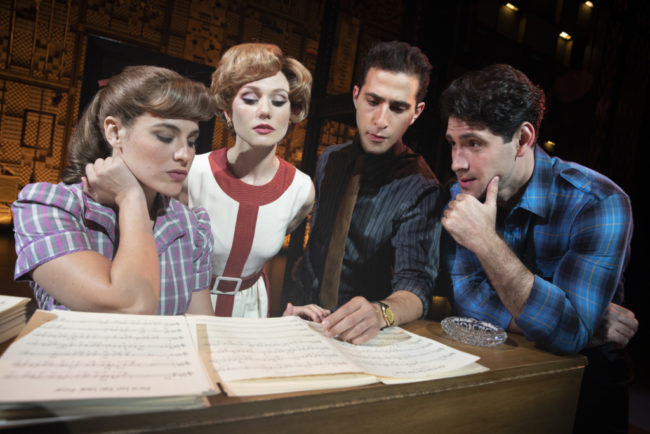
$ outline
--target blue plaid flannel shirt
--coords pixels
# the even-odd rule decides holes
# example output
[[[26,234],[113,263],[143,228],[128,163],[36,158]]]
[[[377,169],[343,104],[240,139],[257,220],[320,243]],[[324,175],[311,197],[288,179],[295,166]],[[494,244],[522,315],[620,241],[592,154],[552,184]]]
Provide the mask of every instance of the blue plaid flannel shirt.
[[[527,339],[534,341],[551,352],[568,353],[579,351],[588,343],[605,309],[616,293],[622,298],[622,273],[627,262],[633,227],[631,206],[628,196],[608,178],[583,166],[551,157],[537,146],[535,153],[535,168],[531,179],[519,203],[509,211],[501,227],[497,228],[502,238],[535,276],[531,293],[516,323],[523,331]],[[453,292],[453,305],[458,314],[496,323],[505,329],[513,318],[491,286],[476,256],[445,234],[452,241],[443,247],[442,260],[450,275]],[[451,189],[452,200],[461,191],[457,182]]]

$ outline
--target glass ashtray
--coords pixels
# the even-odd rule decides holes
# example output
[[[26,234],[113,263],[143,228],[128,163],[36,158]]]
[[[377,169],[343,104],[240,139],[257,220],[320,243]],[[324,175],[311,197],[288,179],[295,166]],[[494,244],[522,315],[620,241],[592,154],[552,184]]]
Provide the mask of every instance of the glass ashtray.
[[[477,320],[473,318],[465,317],[447,317],[441,321],[442,329],[450,336],[454,339],[463,343],[480,346],[494,346],[505,342],[507,338],[507,333],[500,327],[491,323]]]

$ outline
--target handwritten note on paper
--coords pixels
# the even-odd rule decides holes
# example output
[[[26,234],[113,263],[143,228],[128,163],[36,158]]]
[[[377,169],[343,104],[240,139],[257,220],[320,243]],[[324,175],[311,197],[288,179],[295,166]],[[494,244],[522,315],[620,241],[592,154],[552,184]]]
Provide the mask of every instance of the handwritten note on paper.
[[[0,402],[43,401],[69,399],[178,396],[203,394],[213,389],[193,347],[184,317],[106,314],[61,311],[56,313],[57,318],[41,325],[13,343],[0,360]]]
[[[420,378],[435,377],[445,372],[455,370],[476,361],[480,357],[459,351],[433,340],[421,337],[398,328],[385,330],[368,345],[355,345],[344,342],[336,341],[336,345],[348,358],[361,367],[364,371],[379,377],[400,378]],[[408,335],[409,339],[404,339],[404,335]]]
[[[197,324],[205,325],[207,335],[198,335],[199,351],[210,351],[210,359],[222,380],[227,382],[245,379],[346,373],[361,373],[358,367],[348,361],[322,336],[314,332],[298,317],[286,317],[265,319],[224,318],[190,317],[186,319],[194,330]]]

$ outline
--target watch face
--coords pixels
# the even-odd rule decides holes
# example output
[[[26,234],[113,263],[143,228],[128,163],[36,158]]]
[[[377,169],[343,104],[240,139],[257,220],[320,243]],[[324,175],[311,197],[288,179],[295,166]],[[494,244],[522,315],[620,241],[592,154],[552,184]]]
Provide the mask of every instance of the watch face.
[[[381,310],[381,313],[386,323],[386,325],[381,329],[392,326],[394,323],[394,316],[392,311],[390,307],[386,304],[380,301],[375,302],[378,304]]]
[[[393,325],[394,321],[394,316],[392,310],[388,307],[386,307],[385,310],[385,314],[388,325]]]

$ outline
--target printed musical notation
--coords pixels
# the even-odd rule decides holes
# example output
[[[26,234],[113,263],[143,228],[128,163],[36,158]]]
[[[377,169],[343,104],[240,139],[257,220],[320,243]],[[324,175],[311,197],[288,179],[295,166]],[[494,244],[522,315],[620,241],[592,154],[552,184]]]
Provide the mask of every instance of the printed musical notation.
[[[206,334],[199,334],[198,339],[199,351],[208,349],[212,364],[223,381],[233,381],[246,379],[344,373],[362,373],[360,369],[349,361],[331,344],[331,340],[313,332],[308,325],[296,317],[271,318],[263,321],[234,318],[216,318],[197,317],[196,321],[205,326]],[[187,321],[191,321],[193,317],[189,317]]]
[[[454,370],[478,360],[478,357],[466,353],[462,353],[452,348],[432,340],[423,338],[398,329],[393,330],[410,336],[408,339],[391,343],[390,347],[374,345],[354,345],[343,342],[336,342],[337,346],[346,357],[362,368],[366,372],[380,377],[397,378],[417,378],[434,377],[446,371]]]
[[[366,345],[355,345],[324,337],[318,325],[305,322],[296,317],[275,318],[262,321],[232,318],[216,318],[194,317],[193,321],[204,326],[198,328],[206,331],[197,335],[199,351],[209,352],[211,362],[224,382],[253,379],[351,373],[399,379],[434,377],[446,371],[455,370],[476,361],[478,357],[461,352],[432,340],[415,335],[398,328],[390,328],[383,331]]]
[[[416,381],[477,372],[487,369],[475,363],[477,357],[397,328],[386,329],[366,345],[354,345],[325,337],[319,326],[296,317],[246,319],[205,316],[157,316],[37,311],[25,328],[0,359],[0,403],[122,398],[198,397],[216,393],[216,381],[230,395],[241,396],[358,386],[379,382],[390,383]]]
[[[137,316],[110,314],[92,314],[66,311],[56,313],[56,319],[43,323],[12,344],[0,360],[0,381],[4,387],[0,394],[0,401],[20,401],[34,395],[34,389],[39,390],[42,401],[67,399],[125,397],[150,397],[204,394],[212,389],[191,340],[184,317],[160,316]]]

